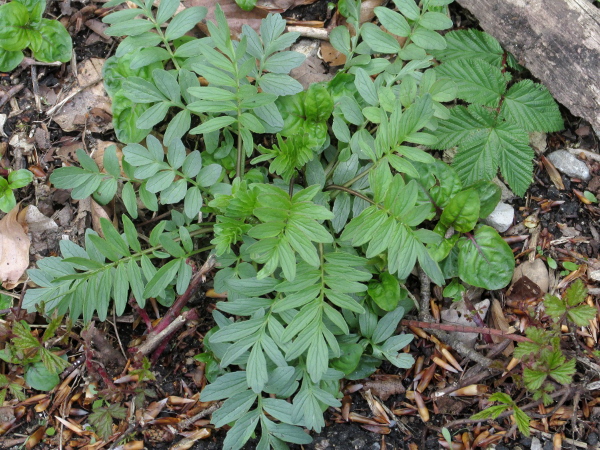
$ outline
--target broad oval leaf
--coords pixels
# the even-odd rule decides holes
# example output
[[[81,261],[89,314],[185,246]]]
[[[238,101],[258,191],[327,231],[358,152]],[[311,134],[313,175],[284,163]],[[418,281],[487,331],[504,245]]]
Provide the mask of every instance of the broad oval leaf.
[[[490,290],[504,288],[511,280],[515,265],[513,253],[508,245],[492,227],[480,225],[475,230],[474,235],[468,238],[464,236],[458,243],[458,267],[459,277],[468,284]]]

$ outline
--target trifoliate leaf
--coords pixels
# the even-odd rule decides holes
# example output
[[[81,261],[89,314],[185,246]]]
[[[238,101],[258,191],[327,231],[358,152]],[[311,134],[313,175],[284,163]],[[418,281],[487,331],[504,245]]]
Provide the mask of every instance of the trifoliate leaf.
[[[553,378],[559,383],[563,385],[569,385],[573,380],[573,376],[576,370],[575,366],[576,360],[572,359],[554,368],[550,372],[550,376]]]
[[[566,301],[569,306],[574,306],[578,305],[586,300],[587,293],[587,289],[584,283],[579,279],[572,283],[566,291],[565,294]]]
[[[513,405],[513,414],[519,430],[522,434],[528,437],[530,434],[529,424],[530,420],[529,416],[523,411],[519,408]]]
[[[586,304],[583,304],[569,309],[567,315],[568,319],[572,322],[579,326],[589,326],[589,321],[594,319],[598,313],[598,310]]]
[[[547,376],[546,372],[536,370],[529,368],[525,368],[523,374],[523,378],[527,388],[533,391],[538,390],[542,385],[545,380],[546,380]]]
[[[555,319],[560,318],[566,311],[566,306],[562,299],[552,295],[547,295],[544,300],[544,304],[545,310],[547,314]]]

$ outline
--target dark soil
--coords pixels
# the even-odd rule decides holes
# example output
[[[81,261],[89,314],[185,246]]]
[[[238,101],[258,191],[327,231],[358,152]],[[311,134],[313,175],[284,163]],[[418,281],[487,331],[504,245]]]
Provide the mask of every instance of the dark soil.
[[[564,191],[556,189],[538,159],[535,180],[525,199],[517,199],[512,202],[517,212],[512,234],[523,234],[522,223],[527,216],[538,213],[546,243],[562,237],[566,225],[587,239],[571,239],[563,247],[584,257],[597,258],[600,242],[597,226],[600,210],[597,205],[583,205],[572,190],[589,190],[600,198],[600,164],[591,162],[592,173],[597,176],[588,183],[568,179],[563,175]],[[334,417],[329,411],[326,415],[327,425],[320,433],[314,433],[314,442],[301,448],[318,450],[331,449],[433,449],[439,447],[436,427],[450,420],[468,417],[479,410],[476,401],[465,401],[453,412],[444,409],[443,401],[434,404],[428,400],[426,405],[432,410],[441,409],[441,413],[433,417],[432,426],[425,425],[416,414],[401,417],[397,419],[413,433],[410,437],[396,427],[391,428],[390,434],[382,435],[365,430],[357,423],[335,423]],[[204,303],[206,315],[184,331],[185,337],[175,336],[171,346],[152,370],[156,373],[157,381],[146,386],[160,399],[170,395],[184,397],[187,389],[197,393],[199,387],[194,376],[199,367],[193,356],[202,352],[201,343],[203,335],[214,325],[210,312],[215,307],[207,299],[195,300]],[[22,112],[8,119],[4,127],[7,137],[0,138],[3,167],[14,167],[15,162],[6,151],[6,143],[14,133],[44,122],[47,127],[52,148],[72,136],[90,142],[95,139],[114,140],[114,133],[98,134],[64,133],[58,126],[36,111],[33,99],[30,69],[18,70],[10,76],[0,73],[0,85],[4,91],[21,81],[26,87],[15,97]],[[579,146],[594,151],[598,151],[598,142],[592,130],[585,131],[586,124],[565,112],[564,116],[567,130],[548,136],[549,149]],[[114,50],[115,45],[100,42],[87,46],[85,43],[91,31],[84,26],[74,39],[74,47],[78,63],[90,58],[107,58]],[[309,5],[301,6],[289,11],[285,15],[296,20],[328,21],[331,13],[327,0],[321,0]],[[149,427],[134,437],[146,439],[146,448],[160,450],[170,448],[178,438],[166,431],[166,427]],[[39,83],[58,90],[69,77],[63,67],[38,67]],[[116,326],[123,346],[144,334],[145,327],[143,323],[133,330],[130,323],[121,323]],[[31,414],[28,425],[14,429],[7,437],[0,438],[0,446],[21,434],[28,435],[45,416]],[[195,442],[191,449],[221,449],[225,430],[216,430],[209,439]],[[452,14],[457,27],[464,28],[476,25],[471,15],[459,7],[453,5]],[[353,394],[353,412],[370,417],[371,411],[359,394]],[[532,439],[523,438],[519,442],[511,441],[495,448],[529,448]],[[67,200],[66,196],[54,195],[50,213],[60,209]],[[430,356],[431,352],[422,341],[415,340],[414,353]],[[598,443],[598,430],[586,430],[584,438],[591,446]],[[384,402],[391,410],[399,406],[405,399],[397,394]],[[35,193],[32,186],[19,191],[19,200],[28,199],[31,203]],[[39,155],[49,163],[43,169],[49,172],[61,162],[52,158],[45,159],[45,153],[41,150]],[[116,336],[111,326],[106,326],[105,331],[114,347],[118,348]],[[558,261],[574,259],[550,248],[550,255]],[[564,202],[541,212],[540,205],[546,200]],[[384,364],[380,373],[396,374],[399,370]],[[12,106],[8,103],[0,108],[0,112],[10,116]],[[252,439],[244,448],[251,449],[256,447],[257,441]],[[34,157],[28,158],[24,165],[39,164]],[[518,243],[512,246],[517,254],[523,251]],[[57,446],[41,444],[36,448],[51,449]],[[408,285],[417,287],[417,279],[410,279]],[[164,412],[163,417],[174,416],[174,411]],[[83,3],[73,2],[73,7],[84,7]],[[43,256],[51,255],[55,248],[50,248]],[[448,381],[439,379],[439,388]],[[570,436],[571,432],[566,424],[566,434]],[[544,449],[550,441],[544,441]],[[166,310],[160,307],[160,314]]]

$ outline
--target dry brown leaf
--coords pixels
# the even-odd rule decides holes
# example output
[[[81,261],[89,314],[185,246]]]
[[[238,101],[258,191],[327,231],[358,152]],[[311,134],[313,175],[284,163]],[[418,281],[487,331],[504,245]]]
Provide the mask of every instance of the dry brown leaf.
[[[103,158],[104,160],[104,153],[107,148],[112,145],[116,145],[116,155],[118,159],[119,163],[121,167],[121,175],[125,177],[122,167],[123,154],[122,151],[121,146],[112,141],[108,141],[96,140],[96,150],[93,152],[92,157],[98,166],[100,171],[104,171]]]
[[[325,42],[321,42],[320,49],[322,59],[326,62],[332,66],[340,66],[346,64],[346,56],[337,50],[328,42],[324,41]]]
[[[319,42],[311,39],[302,39],[292,47],[291,50],[304,54],[306,58],[300,66],[291,70],[290,75],[303,85],[302,86],[306,89],[312,84],[320,82],[328,81],[332,78],[332,74],[328,73],[327,69],[323,66],[322,62],[317,56],[319,46]]]
[[[110,217],[104,207],[100,205],[91,198],[91,207],[92,225],[92,229],[98,233],[102,237],[104,237],[103,232],[101,228],[100,221],[101,218],[104,218],[110,221]]]
[[[551,180],[554,184],[556,188],[560,190],[564,190],[565,188],[564,184],[563,184],[561,175],[555,167],[543,154],[540,158]]]
[[[510,325],[504,314],[503,309],[501,303],[497,300],[493,298],[491,308],[491,315],[494,327],[508,333],[510,332],[514,332],[514,330],[510,330]],[[507,357],[511,356],[514,350],[514,345],[512,341],[502,353]],[[492,340],[497,344],[503,340],[498,336],[492,336]]]
[[[235,2],[235,0],[223,0],[216,2],[213,0],[184,0],[184,5],[187,7],[199,6],[206,7],[208,11],[206,18],[202,22],[198,24],[198,28],[204,33],[208,35],[208,30],[206,24],[207,21],[215,22],[215,18],[214,11],[217,4],[219,4],[225,15],[233,38],[238,39],[244,24],[249,26],[258,32],[261,20],[267,16],[268,11],[256,8],[251,11],[243,11]]]
[[[388,0],[365,0],[361,2],[360,8],[360,22],[361,24],[372,21],[375,17],[374,11],[375,7],[383,6]]]
[[[98,58],[92,58],[82,63],[77,78],[78,82],[66,96],[76,93],[60,110],[53,118],[65,132],[75,131],[85,128],[93,132],[103,133],[112,128],[111,102],[102,84],[102,67],[105,60]]]
[[[27,441],[25,447],[27,450],[31,450],[32,449],[39,444],[44,437],[45,435],[46,427],[44,426],[40,426],[36,431],[29,435],[29,437]]]
[[[191,432],[180,432],[181,435],[185,436],[183,440],[180,441],[176,444],[171,447],[170,450],[186,450],[192,447],[194,443],[198,440],[205,439],[211,436],[211,430],[207,428],[201,428]]]
[[[17,205],[5,216],[0,221],[0,279],[4,288],[11,289],[18,285],[21,277],[29,265],[29,255],[30,241],[23,224],[18,221],[19,205]]]
[[[402,384],[402,379],[398,376],[392,375],[388,375],[377,379],[370,379],[364,382],[364,389],[369,390],[375,395],[385,401],[392,395],[402,394],[406,392],[405,388]]]
[[[256,8],[262,9],[274,13],[281,13],[298,6],[304,5],[308,5],[316,2],[316,0],[257,0],[256,4]]]

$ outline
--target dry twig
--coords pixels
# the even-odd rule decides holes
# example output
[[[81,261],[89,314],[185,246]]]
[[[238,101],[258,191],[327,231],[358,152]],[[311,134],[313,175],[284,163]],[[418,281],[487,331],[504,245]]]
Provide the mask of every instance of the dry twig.
[[[480,354],[472,348],[468,348],[465,344],[460,341],[453,335],[441,330],[432,330],[432,334],[449,345],[460,354],[464,357],[468,358],[486,368],[490,369],[493,364],[492,360]],[[425,272],[419,267],[419,277],[421,285],[421,297],[420,302],[421,306],[420,317],[421,321],[432,323],[434,322],[429,310],[430,292],[431,281]]]

